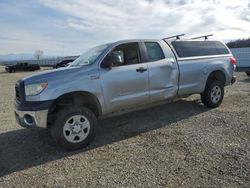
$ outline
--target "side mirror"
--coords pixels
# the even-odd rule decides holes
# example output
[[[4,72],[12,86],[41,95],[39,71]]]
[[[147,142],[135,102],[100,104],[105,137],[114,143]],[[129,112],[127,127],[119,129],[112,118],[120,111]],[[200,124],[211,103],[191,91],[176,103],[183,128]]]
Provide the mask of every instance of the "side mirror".
[[[116,66],[123,65],[124,63],[124,56],[123,51],[114,51],[112,52],[107,56],[102,64],[102,68],[111,68],[112,66]]]
[[[108,61],[113,65],[118,66],[124,64],[124,56],[123,51],[113,51],[108,57]]]

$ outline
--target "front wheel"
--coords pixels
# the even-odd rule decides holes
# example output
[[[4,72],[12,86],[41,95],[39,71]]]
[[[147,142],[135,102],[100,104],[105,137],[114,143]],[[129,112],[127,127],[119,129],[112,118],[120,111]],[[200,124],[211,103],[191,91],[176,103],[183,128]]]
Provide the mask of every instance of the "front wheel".
[[[202,103],[208,107],[214,108],[219,106],[221,103],[223,99],[224,95],[224,87],[222,83],[222,82],[215,80],[211,80],[210,82],[209,80],[206,86],[205,90],[201,95],[201,97]]]
[[[64,108],[59,111],[56,116],[55,124],[51,126],[51,134],[55,141],[60,145],[70,150],[75,150],[80,149],[87,146],[93,139],[95,135],[97,124],[97,119],[93,112],[87,108],[79,106],[73,106],[69,108]]]

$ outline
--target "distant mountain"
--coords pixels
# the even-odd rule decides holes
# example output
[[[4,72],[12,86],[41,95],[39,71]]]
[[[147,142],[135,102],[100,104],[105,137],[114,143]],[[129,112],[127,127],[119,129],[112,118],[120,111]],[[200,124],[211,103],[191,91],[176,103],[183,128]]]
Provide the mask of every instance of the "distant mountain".
[[[35,60],[35,58],[33,54],[23,53],[21,54],[12,54],[0,55],[0,62],[8,61],[25,60]],[[55,57],[49,56],[43,56],[42,59],[49,58],[53,58]]]
[[[34,60],[34,58],[33,54],[8,54],[4,55],[0,55],[0,61],[8,61],[23,60]]]

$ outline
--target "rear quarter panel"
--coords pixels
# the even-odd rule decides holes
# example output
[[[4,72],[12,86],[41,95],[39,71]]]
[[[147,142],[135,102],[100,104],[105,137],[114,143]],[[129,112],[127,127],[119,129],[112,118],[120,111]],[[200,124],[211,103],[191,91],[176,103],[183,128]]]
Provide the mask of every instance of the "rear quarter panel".
[[[183,95],[188,94],[201,93],[204,91],[207,80],[209,75],[214,71],[218,71],[218,70],[223,72],[226,78],[226,82],[225,85],[229,85],[232,78],[234,70],[233,66],[230,61],[231,54],[228,55],[214,56],[207,57],[189,58],[179,58],[178,60],[180,72],[179,89],[178,95],[180,96]]]

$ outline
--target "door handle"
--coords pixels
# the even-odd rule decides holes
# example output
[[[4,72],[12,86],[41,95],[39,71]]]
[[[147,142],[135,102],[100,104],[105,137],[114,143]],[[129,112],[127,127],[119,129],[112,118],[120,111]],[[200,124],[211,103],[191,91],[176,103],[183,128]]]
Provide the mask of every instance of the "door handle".
[[[135,70],[138,72],[142,72],[141,73],[145,71],[147,71],[147,69],[143,67],[141,67]]]

